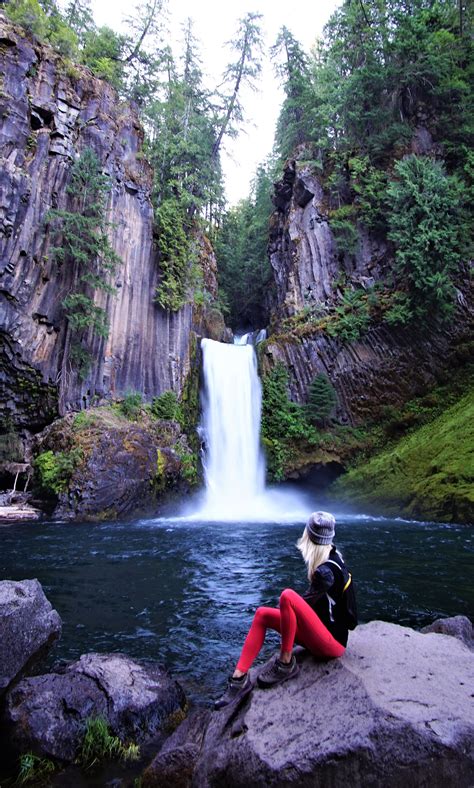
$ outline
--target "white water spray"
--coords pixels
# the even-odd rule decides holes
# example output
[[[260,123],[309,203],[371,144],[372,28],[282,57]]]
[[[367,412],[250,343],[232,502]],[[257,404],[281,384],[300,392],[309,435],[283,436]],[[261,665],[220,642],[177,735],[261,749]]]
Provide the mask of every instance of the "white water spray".
[[[204,381],[202,430],[205,444],[204,455],[204,465],[206,492],[203,507],[195,516],[204,519],[233,520],[273,520],[304,519],[309,509],[299,495],[281,490],[266,490],[265,485],[265,463],[260,444],[260,426],[262,394],[253,344],[224,344],[208,339],[202,339]]]

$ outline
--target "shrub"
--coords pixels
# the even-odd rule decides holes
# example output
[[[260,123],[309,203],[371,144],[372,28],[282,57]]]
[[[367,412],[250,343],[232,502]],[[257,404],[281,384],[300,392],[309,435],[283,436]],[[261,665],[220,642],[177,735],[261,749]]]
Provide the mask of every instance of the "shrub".
[[[183,416],[181,409],[176,393],[174,391],[168,390],[157,397],[153,398],[151,405],[151,410],[154,416],[160,419],[176,421],[182,424]]]
[[[198,456],[196,453],[183,450],[177,447],[177,453],[181,461],[181,476],[191,485],[196,485],[199,479],[198,466]]]
[[[341,341],[346,342],[356,341],[368,328],[371,320],[367,293],[362,289],[353,290],[348,287],[344,292],[342,298],[342,303],[336,308],[334,318],[327,326],[326,330],[330,336],[337,336]]]
[[[120,410],[124,416],[130,420],[136,420],[140,413],[143,402],[142,395],[138,392],[128,392],[119,405]]]
[[[75,469],[84,457],[81,448],[76,448],[66,452],[59,452],[55,453],[50,450],[41,453],[34,459],[34,467],[37,472],[41,488],[47,493],[57,495],[67,490],[68,484]]]

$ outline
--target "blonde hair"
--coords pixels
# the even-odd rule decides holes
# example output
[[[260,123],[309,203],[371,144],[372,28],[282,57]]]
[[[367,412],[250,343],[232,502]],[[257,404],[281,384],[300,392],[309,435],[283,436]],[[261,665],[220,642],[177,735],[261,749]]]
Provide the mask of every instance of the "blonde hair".
[[[324,545],[319,545],[312,542],[309,537],[306,528],[296,544],[297,549],[300,551],[307,567],[308,578],[310,582],[317,567],[327,561],[332,548],[332,544]]]

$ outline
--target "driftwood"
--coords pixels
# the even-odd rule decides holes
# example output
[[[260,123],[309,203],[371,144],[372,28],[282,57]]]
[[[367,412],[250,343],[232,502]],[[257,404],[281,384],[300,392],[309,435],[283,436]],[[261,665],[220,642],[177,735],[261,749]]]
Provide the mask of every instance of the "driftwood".
[[[11,492],[15,493],[20,474],[26,474],[26,479],[23,492],[26,492],[33,472],[32,464],[26,463],[4,462],[0,464],[0,473],[7,473],[15,477],[14,484]]]

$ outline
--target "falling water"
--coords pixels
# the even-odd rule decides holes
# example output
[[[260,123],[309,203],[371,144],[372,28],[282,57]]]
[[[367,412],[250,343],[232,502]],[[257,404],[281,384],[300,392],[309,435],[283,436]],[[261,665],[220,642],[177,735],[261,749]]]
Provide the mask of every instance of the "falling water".
[[[204,389],[202,397],[202,432],[204,443],[204,468],[206,487],[204,503],[198,514],[201,518],[231,520],[287,519],[304,517],[308,509],[299,496],[287,491],[278,491],[265,489],[265,462],[260,443],[260,428],[262,393],[253,344],[224,344],[208,339],[202,339]]]

